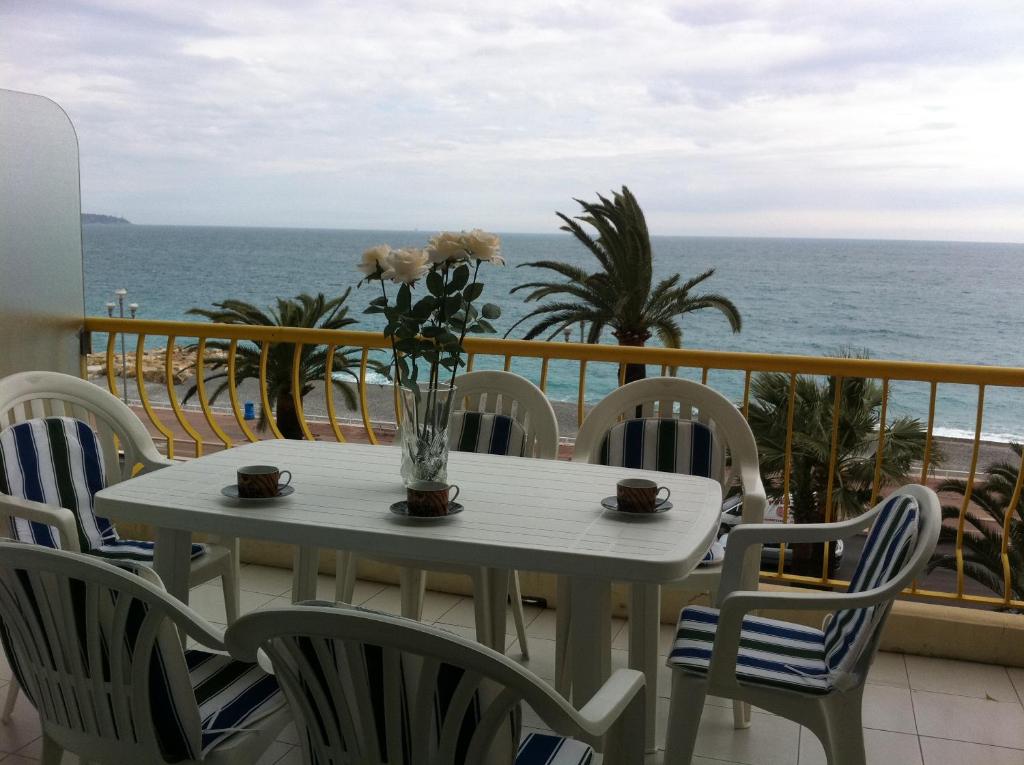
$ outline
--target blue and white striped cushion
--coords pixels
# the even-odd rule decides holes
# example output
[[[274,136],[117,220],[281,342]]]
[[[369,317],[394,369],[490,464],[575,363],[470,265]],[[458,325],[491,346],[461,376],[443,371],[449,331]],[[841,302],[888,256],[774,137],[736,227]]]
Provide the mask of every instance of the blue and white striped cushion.
[[[554,735],[538,733],[529,733],[522,739],[514,765],[588,765],[592,762],[594,754],[592,748],[579,741]]]
[[[873,524],[847,592],[861,592],[881,586],[893,579],[902,569],[915,545],[919,522],[919,509],[916,500],[908,495],[894,495],[887,499]],[[841,610],[832,615],[825,629],[825,659],[835,681],[849,673],[891,606],[892,601],[864,608]]]
[[[236,661],[227,656],[196,649],[185,651],[185,659],[198,706],[201,725],[201,750],[204,755],[231,736],[250,727],[285,704],[285,699],[274,677],[261,670],[258,665]]]
[[[107,485],[99,440],[87,423],[69,417],[49,417],[28,420],[0,431],[0,493],[68,509],[75,515],[81,551],[114,559],[153,562],[154,542],[120,539],[111,521],[94,513],[94,494]],[[55,527],[18,518],[11,518],[11,534],[15,539],[57,549],[61,546]],[[192,559],[206,552],[206,545],[193,544]]]
[[[721,456],[711,429],[702,423],[671,418],[638,418],[617,423],[608,432],[602,442],[599,454],[599,464],[692,475],[722,480]]]
[[[785,688],[813,694],[825,694],[831,689],[829,673],[825,661],[825,637],[821,630],[767,618],[748,615],[743,618],[736,671],[738,681],[754,684]],[[669,666],[700,674],[707,674],[719,617],[719,609],[697,606],[684,608],[681,614],[674,643],[668,661]]]
[[[449,423],[449,448],[454,451],[470,452],[506,456],[525,456],[525,432],[522,426],[511,417],[501,414],[464,411],[455,411],[451,416]]]

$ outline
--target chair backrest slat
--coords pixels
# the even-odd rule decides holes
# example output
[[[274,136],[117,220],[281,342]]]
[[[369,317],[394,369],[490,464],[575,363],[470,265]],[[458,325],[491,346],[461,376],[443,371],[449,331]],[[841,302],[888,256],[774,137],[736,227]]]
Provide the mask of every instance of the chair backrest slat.
[[[717,468],[710,477],[717,478],[727,491],[742,471],[741,464],[753,475],[757,475],[757,449],[750,428],[734,405],[711,388],[693,381],[672,377],[659,377],[639,380],[616,389],[591,410],[582,424],[576,440],[574,459],[595,463],[601,461],[602,443],[608,432],[618,424],[632,420],[674,420],[697,423],[709,430],[713,437],[713,461]],[[690,472],[689,467],[680,465],[674,472]],[[746,521],[759,521],[759,518],[745,518]]]
[[[524,456],[552,459],[557,458],[558,446],[558,424],[552,407],[544,393],[532,383],[524,378],[511,372],[490,371],[464,373],[456,378],[456,408],[469,412],[478,412],[502,415],[510,418],[520,425],[524,432]]]
[[[129,477],[135,465],[142,464],[144,472],[160,467],[167,463],[156,450],[151,436],[137,416],[119,399],[93,383],[72,376],[50,371],[33,371],[13,374],[0,379],[0,428],[26,420],[50,416],[68,416],[85,422],[100,435],[103,453],[111,483]],[[124,470],[119,469],[118,449],[124,451]]]
[[[122,760],[155,762],[198,758],[200,751],[200,720],[179,638],[153,585],[138,579],[134,575],[88,557],[26,544],[0,542],[0,634],[17,680],[51,732],[106,749]]]

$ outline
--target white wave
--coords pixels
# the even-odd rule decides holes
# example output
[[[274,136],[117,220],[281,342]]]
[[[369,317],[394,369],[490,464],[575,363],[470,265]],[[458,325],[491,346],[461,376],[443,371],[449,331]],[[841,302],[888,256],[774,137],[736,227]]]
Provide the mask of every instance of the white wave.
[[[391,386],[391,381],[386,376],[375,371],[368,369],[366,375],[366,381],[368,385],[384,385]],[[358,374],[346,371],[332,373],[332,377],[339,382],[348,382],[346,383],[358,382]]]
[[[1020,442],[1024,442],[1024,435],[1020,434],[993,432],[982,431],[981,440],[985,441],[1001,443]],[[974,440],[974,430],[935,426],[933,430],[934,435],[953,438]]]

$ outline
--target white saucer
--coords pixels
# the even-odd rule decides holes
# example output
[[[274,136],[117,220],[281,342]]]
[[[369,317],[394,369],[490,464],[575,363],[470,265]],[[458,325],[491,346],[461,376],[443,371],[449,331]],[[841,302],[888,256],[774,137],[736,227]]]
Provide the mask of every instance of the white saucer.
[[[239,496],[237,484],[231,484],[221,488],[221,494],[227,497],[244,502],[267,503],[291,495],[295,490],[293,486],[289,485],[283,485],[279,486],[279,494],[271,497],[256,497],[252,498]]]

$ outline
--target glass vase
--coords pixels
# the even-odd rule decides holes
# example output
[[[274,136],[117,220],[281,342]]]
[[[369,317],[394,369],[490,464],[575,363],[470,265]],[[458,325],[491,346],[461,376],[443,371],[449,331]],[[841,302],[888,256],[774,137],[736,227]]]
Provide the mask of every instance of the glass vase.
[[[406,487],[416,481],[434,481],[447,483],[448,443],[448,426],[456,389],[445,384],[434,388],[404,386],[400,386],[401,417],[399,436],[402,452],[401,476]]]

